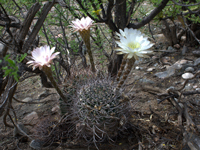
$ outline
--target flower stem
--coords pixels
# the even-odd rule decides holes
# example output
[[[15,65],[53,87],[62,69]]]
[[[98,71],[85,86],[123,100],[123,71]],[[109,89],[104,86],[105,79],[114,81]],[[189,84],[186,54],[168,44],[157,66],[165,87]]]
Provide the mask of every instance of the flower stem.
[[[123,71],[127,62],[127,58],[126,60],[127,56],[128,55],[125,55],[120,66],[120,68],[117,75],[117,80],[116,78],[117,82],[119,81]]]
[[[87,48],[90,61],[92,70],[92,72],[95,72],[96,71],[95,68],[94,62],[91,49],[90,42],[90,29],[86,30],[79,31],[80,34],[83,39],[84,42]]]
[[[45,66],[44,65],[42,69],[47,76],[51,82],[53,86],[57,91],[60,96],[63,100],[63,101],[67,101],[67,98],[66,97],[62,92],[58,86],[55,80],[54,79],[53,74],[52,76],[52,72],[50,68],[50,67]]]
[[[116,88],[116,91],[118,91],[124,83],[128,76],[131,70],[133,65],[134,65],[135,59],[133,56],[132,58],[127,60],[127,66],[122,78],[120,80]]]

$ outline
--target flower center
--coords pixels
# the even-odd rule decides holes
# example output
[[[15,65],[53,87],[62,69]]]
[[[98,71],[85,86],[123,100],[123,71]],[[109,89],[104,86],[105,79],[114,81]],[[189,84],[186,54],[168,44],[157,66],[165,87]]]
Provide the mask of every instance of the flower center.
[[[129,44],[128,42],[128,47],[132,49],[135,49],[140,47],[140,43],[136,42],[130,42]]]

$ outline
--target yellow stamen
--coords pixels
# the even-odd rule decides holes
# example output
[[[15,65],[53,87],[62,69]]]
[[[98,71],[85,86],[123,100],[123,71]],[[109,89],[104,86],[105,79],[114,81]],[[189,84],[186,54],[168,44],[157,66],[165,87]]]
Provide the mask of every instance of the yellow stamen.
[[[128,43],[128,47],[132,49],[135,49],[140,47],[140,43],[136,42],[130,42],[132,43]]]

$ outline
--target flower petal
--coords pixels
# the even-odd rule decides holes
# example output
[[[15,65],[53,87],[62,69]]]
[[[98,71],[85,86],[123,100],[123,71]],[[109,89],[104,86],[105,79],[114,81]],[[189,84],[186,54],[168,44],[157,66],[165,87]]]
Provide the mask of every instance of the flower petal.
[[[147,53],[148,54],[153,52],[147,50],[153,46],[154,45],[149,42],[151,41],[148,41],[147,37],[143,37],[145,36],[138,30],[134,29],[130,28],[132,29],[125,28],[124,31],[120,29],[118,34],[117,32],[116,34],[118,37],[119,41],[116,41],[117,45],[121,48],[117,48],[114,50],[121,51],[116,53],[119,54],[128,54],[127,58],[129,59],[133,57],[135,57],[135,59],[138,59],[140,57],[148,57]]]

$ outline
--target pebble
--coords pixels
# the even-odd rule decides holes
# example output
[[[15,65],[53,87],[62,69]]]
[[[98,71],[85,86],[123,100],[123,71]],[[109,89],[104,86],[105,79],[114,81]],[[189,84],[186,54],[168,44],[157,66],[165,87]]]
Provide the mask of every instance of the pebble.
[[[140,70],[140,67],[138,66],[135,67],[136,70]]]
[[[40,96],[37,98],[42,99],[43,99],[50,95],[49,92],[51,91],[47,89],[38,95]]]
[[[169,46],[167,49],[168,52],[176,52],[176,48],[175,50],[172,46]]]
[[[183,59],[178,61],[174,64],[178,64],[182,65],[187,63],[189,61],[187,60]]]
[[[195,60],[194,64],[195,66],[199,64],[200,64],[200,58],[199,58]]]
[[[156,69],[154,68],[149,68],[148,67],[147,72],[150,72]]]
[[[38,150],[42,148],[44,143],[45,142],[43,142],[39,140],[32,140],[30,144],[28,145],[32,148]]]
[[[179,44],[175,44],[173,47],[177,49],[180,49],[180,45]]]
[[[187,90],[191,90],[192,88],[193,87],[189,84],[190,85],[186,85],[184,89]]]
[[[187,72],[194,72],[194,68],[192,67],[188,67],[184,70]]]
[[[33,100],[31,97],[27,97],[21,101],[25,102],[29,102]]]
[[[140,79],[139,82],[142,83],[147,83],[154,84],[155,82],[151,80],[147,79],[143,78],[145,79]]]
[[[57,113],[55,112],[59,112],[60,108],[57,104],[56,106],[54,106],[51,110],[51,111]]]
[[[200,57],[200,51],[198,50],[196,50],[192,52],[194,56],[199,57]]]
[[[5,47],[1,42],[0,45],[0,55],[2,58],[5,54],[6,55]]]
[[[137,75],[135,75],[134,78],[136,80],[140,79],[141,77]]]
[[[191,73],[184,73],[183,75],[182,73],[182,78],[185,79],[189,79],[194,77],[195,76]]]
[[[39,118],[37,112],[34,111],[30,113],[25,116],[24,119],[25,121],[30,122],[38,119]]]
[[[185,55],[188,50],[188,47],[184,45],[182,51],[182,55]]]
[[[196,88],[197,91],[200,91],[200,88]]]

